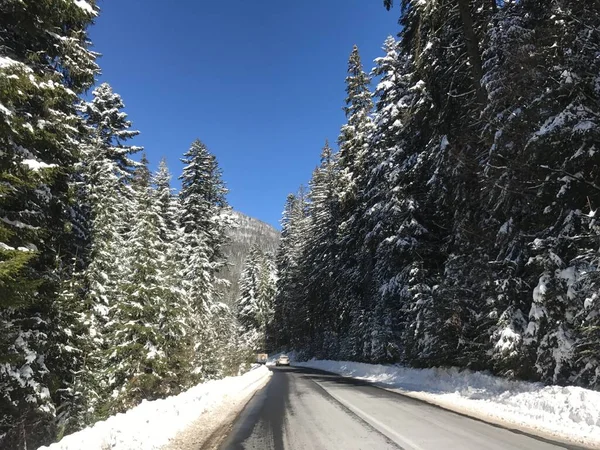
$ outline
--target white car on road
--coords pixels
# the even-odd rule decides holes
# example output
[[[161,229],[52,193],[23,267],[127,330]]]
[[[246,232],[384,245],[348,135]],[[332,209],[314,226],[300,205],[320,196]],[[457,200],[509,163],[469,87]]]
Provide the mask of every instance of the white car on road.
[[[290,361],[288,356],[286,355],[280,355],[276,361],[276,366],[288,366],[290,365]]]

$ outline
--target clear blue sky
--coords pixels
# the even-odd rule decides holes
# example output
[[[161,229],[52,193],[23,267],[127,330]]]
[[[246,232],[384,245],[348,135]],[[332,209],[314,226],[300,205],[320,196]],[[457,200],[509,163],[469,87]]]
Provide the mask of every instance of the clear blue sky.
[[[101,52],[102,81],[108,81],[123,98],[134,127],[142,132],[134,143],[145,147],[153,168],[164,155],[176,179],[182,168],[179,159],[196,137],[200,138],[217,157],[230,190],[229,202],[235,209],[277,226],[286,196],[308,181],[326,137],[335,145],[340,126],[344,123],[343,106],[347,59],[354,44],[358,44],[366,70],[370,70],[374,58],[380,55],[385,38],[398,32],[398,10],[386,11],[381,0],[228,0],[118,0],[99,0],[101,12],[90,32],[95,51]]]

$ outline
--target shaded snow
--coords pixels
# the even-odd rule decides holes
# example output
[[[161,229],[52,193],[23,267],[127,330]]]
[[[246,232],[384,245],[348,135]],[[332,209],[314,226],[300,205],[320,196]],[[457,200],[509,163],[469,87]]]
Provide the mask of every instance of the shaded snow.
[[[577,124],[573,129],[574,132],[579,132],[583,133],[585,132],[596,128],[596,124],[588,119]]]
[[[36,230],[37,228],[30,225],[24,223],[18,220],[12,220],[6,217],[2,217],[0,220],[9,225],[19,228],[32,230]]]
[[[509,233],[512,229],[513,222],[512,218],[510,219],[502,225],[498,233],[501,234],[505,234]]]
[[[449,142],[447,136],[448,135],[444,135],[441,140],[440,147],[440,151],[445,151],[449,144]]]
[[[461,371],[455,368],[414,369],[397,366],[389,366],[340,361],[323,361],[313,360],[305,363],[294,363],[294,365],[319,369],[347,376],[375,382],[403,393],[447,408],[497,423],[510,424],[526,430],[587,445],[596,446],[600,445],[600,392],[569,386],[545,386],[541,384],[508,380],[481,372]]]

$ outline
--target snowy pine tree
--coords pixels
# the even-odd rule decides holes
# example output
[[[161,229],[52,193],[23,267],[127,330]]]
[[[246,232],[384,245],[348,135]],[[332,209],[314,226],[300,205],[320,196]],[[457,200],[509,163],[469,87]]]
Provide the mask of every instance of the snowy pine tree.
[[[266,351],[266,331],[271,322],[273,313],[273,301],[276,289],[276,277],[274,264],[270,257],[262,253],[256,246],[247,258],[240,281],[240,297],[237,305],[238,309],[237,313],[238,319],[247,336],[246,341],[250,343],[255,350]]]
[[[196,341],[195,372],[202,377],[213,377],[218,375],[218,365],[214,358],[214,353],[219,341],[219,334],[212,319],[213,314],[219,316],[226,307],[219,302],[217,296],[218,291],[215,285],[217,272],[223,263],[221,250],[226,238],[225,232],[227,220],[226,210],[227,206],[225,196],[227,191],[221,179],[221,173],[215,158],[201,141],[196,140],[185,154],[183,161],[185,165],[181,178],[182,186],[180,193],[181,211],[180,219],[183,230],[182,242],[185,259],[183,277],[184,298],[195,312],[195,330],[198,335]]]
[[[343,127],[333,172],[338,172],[334,203],[327,200],[331,191],[324,164],[314,172],[305,212],[295,217],[298,198],[289,197],[284,215],[282,244],[277,259],[280,276],[271,341],[300,350],[300,355],[375,361],[399,361],[416,366],[454,365],[547,382],[598,386],[597,257],[597,160],[598,60],[598,8],[588,2],[523,0],[518,2],[459,1],[448,3],[403,0],[400,40],[387,39],[384,58],[377,58],[373,76],[379,78],[372,117],[357,50],[351,56],[348,86],[348,124]]]
[[[523,366],[545,381],[572,382],[581,375],[585,378],[597,370],[592,363],[576,367],[576,349],[581,338],[579,327],[588,320],[585,303],[590,294],[586,289],[596,272],[589,253],[595,234],[590,226],[589,213],[594,210],[598,192],[593,186],[597,177],[595,144],[597,137],[596,103],[588,94],[596,91],[596,76],[589,70],[598,64],[591,57],[598,45],[598,35],[590,24],[599,17],[596,8],[577,2],[553,2],[546,8],[534,0],[504,7],[491,34],[491,45],[486,54],[486,73],[484,80],[489,93],[490,149],[486,172],[488,198],[494,209],[491,222],[497,227],[496,238],[499,259],[511,262],[497,284],[503,286],[510,282],[516,287],[506,299],[505,309],[516,316],[521,327],[512,330],[513,352]],[[526,329],[521,316],[529,317]]]
[[[132,225],[126,237],[125,263],[127,270],[121,283],[122,297],[114,307],[108,327],[108,362],[109,388],[112,393],[111,411],[127,410],[144,399],[159,398],[179,391],[177,376],[171,364],[170,355],[173,345],[172,338],[165,328],[177,325],[165,322],[172,320],[173,301],[169,302],[170,288],[168,283],[165,247],[160,237],[161,217],[159,205],[150,182],[150,172],[143,157],[141,165],[134,173],[133,187],[135,195]]]
[[[127,272],[126,247],[129,213],[134,210],[135,200],[130,184],[132,167],[137,165],[128,157],[142,149],[124,143],[140,133],[132,130],[126,114],[121,110],[124,106],[120,96],[112,91],[110,86],[104,83],[93,91],[93,100],[82,107],[90,137],[83,149],[82,178],[85,185],[81,201],[87,206],[89,235],[85,266],[81,275],[83,287],[79,288],[83,307],[82,314],[88,329],[92,347],[87,356],[82,373],[90,415],[89,420],[109,414],[110,408],[105,402],[110,391],[109,374],[111,366],[106,356],[117,343],[110,340],[109,325],[114,320],[114,314],[123,299],[123,283]]]
[[[302,187],[296,195],[288,195],[281,223],[282,227],[281,243],[276,258],[277,272],[278,276],[276,294],[274,302],[274,318],[269,333],[272,337],[270,346],[276,348],[286,347],[302,349],[305,343],[306,334],[303,334],[307,321],[303,290],[306,282],[302,277],[300,261],[306,240],[307,199],[305,191]]]
[[[357,46],[353,47],[348,64],[348,74],[346,78],[346,105],[344,109],[348,122],[342,127],[338,142],[339,147],[338,160],[340,177],[338,194],[339,198],[337,246],[340,250],[339,259],[342,263],[336,276],[339,289],[335,292],[333,301],[343,318],[340,326],[348,335],[343,340],[342,355],[348,358],[362,358],[364,352],[361,337],[366,331],[368,324],[366,313],[369,294],[362,289],[365,285],[360,269],[365,265],[360,253],[359,230],[363,210],[361,201],[367,174],[366,167],[370,136],[373,131],[373,123],[370,116],[373,106],[369,89],[370,79],[364,71]]]
[[[56,434],[55,412],[62,400],[59,391],[63,379],[69,380],[73,367],[69,358],[63,358],[49,352],[54,344],[52,340],[69,323],[61,323],[60,308],[64,307],[58,299],[63,277],[69,277],[76,248],[69,211],[72,200],[70,182],[73,178],[73,168],[79,160],[78,148],[80,119],[76,113],[77,96],[90,87],[98,70],[94,53],[90,51],[86,30],[96,14],[93,2],[55,1],[28,3],[8,0],[3,2],[0,14],[0,144],[3,150],[0,156],[0,178],[2,182],[0,201],[0,294],[2,301],[0,316],[0,436],[1,446],[13,448],[33,447],[51,441]]]
[[[371,256],[371,289],[374,304],[370,321],[371,332],[369,338],[371,359],[375,361],[397,360],[406,344],[406,339],[401,335],[407,325],[403,319],[406,307],[410,302],[411,289],[407,289],[413,279],[410,273],[414,268],[410,267],[413,257],[422,251],[418,247],[422,237],[428,233],[420,223],[419,205],[409,187],[415,183],[413,164],[417,161],[405,141],[402,131],[418,98],[410,88],[411,60],[400,53],[398,41],[390,36],[384,43],[385,56],[375,59],[376,66],[371,75],[380,79],[374,94],[376,102],[373,120],[375,127],[370,143],[370,151],[366,169],[368,176],[362,198],[364,211],[364,217],[361,227],[362,251]]]
[[[302,259],[302,266],[307,268],[304,291],[311,325],[305,341],[315,355],[325,357],[335,354],[338,344],[337,318],[335,314],[331,314],[333,295],[335,285],[334,278],[338,249],[337,245],[338,213],[339,204],[338,197],[340,180],[337,159],[329,145],[326,141],[321,153],[320,165],[314,171],[310,183],[308,212],[309,216],[306,226],[306,247]]]
[[[153,179],[155,201],[159,216],[158,231],[159,239],[158,246],[160,251],[163,255],[161,283],[163,287],[162,300],[164,304],[159,321],[159,329],[164,336],[168,345],[166,352],[172,372],[178,376],[177,380],[170,379],[170,393],[191,386],[192,380],[190,376],[194,354],[193,328],[193,312],[190,303],[186,301],[185,292],[181,285],[181,277],[183,276],[185,260],[182,256],[183,252],[183,231],[179,225],[180,214],[178,197],[174,193],[170,185],[171,176],[164,159],[159,163],[159,168]]]

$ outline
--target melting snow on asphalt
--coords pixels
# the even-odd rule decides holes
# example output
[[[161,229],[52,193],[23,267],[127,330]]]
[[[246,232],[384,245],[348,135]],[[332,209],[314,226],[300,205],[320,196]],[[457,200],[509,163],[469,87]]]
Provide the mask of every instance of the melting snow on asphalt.
[[[304,363],[294,363],[293,365],[319,369],[376,383],[382,386],[454,411],[506,426],[595,447],[600,446],[600,392],[571,386],[546,386],[542,384],[508,380],[485,373],[452,368],[446,369],[414,369],[397,366],[376,365],[352,362],[312,360]]]
[[[150,450],[159,449],[169,443],[171,439],[201,417],[204,412],[219,405],[228,399],[247,396],[248,390],[254,387],[258,388],[271,373],[266,367],[260,366],[241,376],[212,381],[198,385],[179,395],[153,401],[145,401],[123,414],[118,414],[64,438],[59,442],[48,447],[42,447],[38,450],[103,450],[109,448],[113,450]]]

